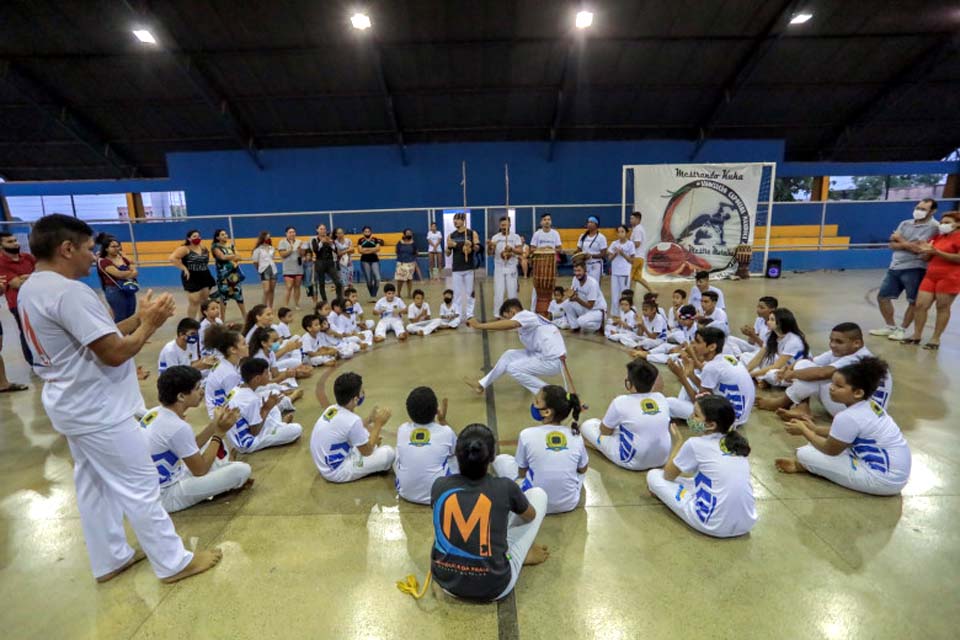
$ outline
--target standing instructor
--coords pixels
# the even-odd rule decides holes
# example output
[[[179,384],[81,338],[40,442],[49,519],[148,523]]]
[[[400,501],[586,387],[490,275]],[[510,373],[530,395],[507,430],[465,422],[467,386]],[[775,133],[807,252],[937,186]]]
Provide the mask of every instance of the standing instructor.
[[[174,582],[211,568],[222,558],[219,549],[188,553],[161,503],[156,473],[147,443],[133,414],[142,404],[133,358],[151,336],[175,311],[174,299],[168,293],[152,300],[149,293],[142,301],[137,315],[115,325],[97,295],[81,280],[96,262],[91,228],[79,219],[54,213],[38,220],[30,233],[30,248],[37,260],[36,271],[20,289],[19,311],[38,376],[45,382],[41,400],[55,430],[65,436],[74,460],[74,476],[80,517],[93,573],[99,583],[109,580],[146,556],[163,582]],[[144,551],[136,552],[127,542],[123,522],[126,516]]]

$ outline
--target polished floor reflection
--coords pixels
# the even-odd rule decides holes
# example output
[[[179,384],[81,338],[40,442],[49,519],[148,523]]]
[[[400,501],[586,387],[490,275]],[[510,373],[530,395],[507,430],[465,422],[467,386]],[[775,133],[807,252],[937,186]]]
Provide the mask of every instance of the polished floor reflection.
[[[523,570],[514,602],[503,606],[462,604],[435,590],[420,602],[401,594],[393,584],[408,574],[425,575],[433,532],[429,509],[397,501],[392,476],[375,476],[347,486],[329,484],[318,477],[309,455],[307,437],[338,372],[352,370],[364,375],[368,406],[383,405],[394,411],[383,441],[391,444],[405,415],[404,399],[410,387],[427,383],[450,400],[449,420],[456,430],[473,421],[488,422],[488,404],[459,381],[461,376],[479,374],[485,361],[481,334],[465,329],[397,344],[394,340],[332,370],[318,370],[307,386],[312,392],[300,403],[297,421],[306,428],[300,443],[243,457],[252,465],[257,485],[250,491],[205,503],[173,516],[179,532],[192,548],[222,547],[225,559],[214,571],[171,587],[160,584],[146,562],[104,586],[91,578],[77,513],[69,451],[44,414],[37,390],[0,396],[0,627],[9,638],[513,638],[728,638],[955,638],[960,616],[955,600],[960,564],[960,410],[949,399],[960,382],[960,330],[955,321],[938,353],[870,337],[866,344],[893,366],[895,389],[890,409],[914,451],[912,477],[901,497],[866,497],[813,477],[779,475],[772,462],[799,445],[770,414],[756,412],[745,431],[754,450],[750,457],[760,520],[749,537],[719,542],[694,533],[647,493],[644,474],[624,471],[593,454],[581,509],[546,519],[539,538],[553,552],[547,564]],[[829,327],[843,320],[876,327],[880,317],[867,294],[880,283],[881,272],[857,271],[722,283],[733,327],[752,321],[757,296],[774,295],[795,312],[815,351],[825,350]],[[599,417],[622,386],[625,353],[595,337],[568,336],[569,361],[577,387],[591,406],[587,417]],[[530,423],[527,394],[507,377],[496,384],[493,409],[502,450],[512,453],[518,432]],[[156,354],[173,332],[173,320],[137,361],[154,372],[142,385],[148,407],[156,404]],[[13,380],[28,381],[10,317],[4,310],[4,357]],[[490,356],[517,345],[516,335],[490,334]],[[430,284],[428,298],[436,309],[441,285]],[[260,292],[251,285],[246,296],[256,303]],[[203,425],[202,409],[191,415],[194,425]],[[492,292],[484,285],[483,299],[489,307]],[[658,286],[666,301],[673,286]],[[665,370],[668,391],[678,387]]]

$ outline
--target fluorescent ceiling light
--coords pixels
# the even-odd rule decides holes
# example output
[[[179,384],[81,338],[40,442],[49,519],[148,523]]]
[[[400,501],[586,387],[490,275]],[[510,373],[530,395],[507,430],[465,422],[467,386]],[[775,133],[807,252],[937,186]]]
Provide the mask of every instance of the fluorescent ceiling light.
[[[352,26],[356,29],[361,30],[365,30],[370,28],[372,24],[369,16],[363,13],[357,13],[352,15],[350,19]]]
[[[813,14],[809,13],[798,13],[793,16],[790,21],[790,24],[803,24],[813,18]]]
[[[143,43],[156,44],[156,40],[152,33],[148,30],[142,29],[137,29],[132,32],[138,40]]]
[[[594,14],[589,11],[581,11],[576,14],[576,19],[575,23],[576,27],[580,29],[584,29],[590,27],[593,22],[593,18]]]

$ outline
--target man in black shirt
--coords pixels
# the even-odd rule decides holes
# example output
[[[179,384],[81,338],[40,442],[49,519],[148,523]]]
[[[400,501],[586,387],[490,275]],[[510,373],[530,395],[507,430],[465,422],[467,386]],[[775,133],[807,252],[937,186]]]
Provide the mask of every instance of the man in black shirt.
[[[316,227],[317,235],[311,241],[311,247],[315,256],[314,274],[316,286],[323,301],[327,301],[327,296],[325,288],[325,275],[329,275],[335,286],[337,300],[342,298],[343,286],[337,266],[338,256],[333,239],[328,233],[325,225],[321,224]]]
[[[475,253],[480,247],[479,235],[474,231],[466,228],[466,214],[461,212],[454,215],[455,231],[449,235],[447,243],[447,254],[452,256],[453,287],[455,304],[459,307],[460,317],[465,320],[471,318],[473,309],[470,303],[474,288]]]

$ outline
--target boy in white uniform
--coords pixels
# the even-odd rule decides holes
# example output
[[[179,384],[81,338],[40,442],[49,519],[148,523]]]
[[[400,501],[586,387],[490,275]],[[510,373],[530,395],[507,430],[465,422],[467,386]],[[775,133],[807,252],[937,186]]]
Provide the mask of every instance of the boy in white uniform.
[[[607,306],[597,281],[587,275],[585,263],[581,260],[575,260],[574,265],[574,276],[571,286],[565,293],[566,299],[562,306],[564,310],[567,323],[573,331],[596,332],[602,328],[604,316]]]
[[[548,308],[548,314],[552,322],[560,329],[568,329],[569,326],[566,320],[566,314],[563,306],[565,290],[561,285],[554,288],[554,295]]]
[[[133,358],[150,338],[175,312],[175,302],[169,293],[153,298],[149,293],[141,299],[137,314],[115,325],[98,296],[81,280],[98,260],[93,251],[93,231],[83,220],[55,213],[41,218],[33,225],[30,235],[30,251],[37,259],[36,269],[19,289],[18,311],[34,361],[34,371],[44,382],[41,400],[55,430],[65,436],[73,458],[78,510],[93,574],[99,583],[110,580],[143,558],[127,542],[123,521],[126,516],[158,578],[170,583],[212,568],[222,556],[218,549],[191,553],[186,550],[160,500],[156,469],[151,461],[147,443],[134,416],[143,404]]]
[[[669,360],[678,358],[685,348],[694,341],[698,327],[696,321],[697,313],[695,308],[691,305],[683,305],[678,314],[678,328],[668,333],[667,341],[648,351],[637,349],[631,352],[631,356],[644,358],[655,364],[666,364]]]
[[[312,457],[322,477],[331,482],[338,483],[350,482],[372,474],[390,470],[396,457],[396,451],[391,447],[380,444],[380,433],[392,414],[389,409],[376,407],[365,422],[354,412],[365,398],[361,376],[350,372],[339,375],[334,384],[335,404],[325,409],[315,424],[311,437],[310,448]]]
[[[374,320],[365,319],[363,309],[358,300],[358,294],[355,288],[351,287],[347,287],[344,291],[346,298],[346,304],[344,308],[344,313],[349,316],[354,329],[359,332],[370,331],[371,341],[372,339],[372,331],[375,325]]]
[[[416,289],[413,293],[413,301],[408,308],[408,324],[406,329],[409,333],[417,335],[427,336],[441,327],[441,320],[431,319],[431,311],[429,303],[425,302],[424,297],[424,292],[420,289]]]
[[[598,450],[613,463],[628,470],[638,471],[662,466],[666,463],[671,447],[669,406],[667,398],[661,394],[662,380],[656,367],[642,359],[635,359],[626,365],[627,376],[623,383],[628,394],[618,396],[610,404],[602,420],[592,419],[585,421],[581,428],[585,443],[589,446]]]
[[[800,360],[780,370],[779,378],[784,383],[790,383],[783,398],[762,398],[757,401],[758,408],[765,410],[776,410],[782,419],[789,419],[811,414],[810,399],[815,396],[819,397],[824,409],[833,417],[846,407],[832,400],[829,391],[835,371],[844,366],[858,362],[862,359],[873,355],[864,345],[862,331],[858,324],[848,322],[834,326],[830,335],[830,349],[810,360]],[[892,394],[893,381],[889,371],[877,387],[871,399],[885,409]]]
[[[635,244],[628,238],[628,228],[624,225],[618,225],[617,230],[617,239],[609,245],[608,254],[611,260],[611,301],[619,301],[622,291],[630,288],[630,276],[636,251]],[[612,315],[619,315],[619,308],[612,309]]]
[[[587,220],[587,231],[580,236],[577,244],[578,252],[585,255],[587,275],[595,280],[598,284],[602,282],[603,266],[608,243],[606,237],[598,231],[599,223],[598,217],[589,216]]]
[[[284,396],[274,393],[264,398],[257,393],[258,389],[268,383],[270,378],[269,363],[261,358],[249,358],[240,365],[240,375],[244,383],[227,393],[227,406],[239,409],[240,417],[230,429],[227,435],[231,443],[239,452],[250,453],[270,447],[288,444],[297,440],[302,434],[302,428],[300,424],[284,422],[278,406]]]
[[[396,294],[396,287],[392,284],[385,284],[384,289],[384,297],[380,298],[375,305],[373,313],[380,318],[374,333],[374,343],[384,342],[388,330],[392,330],[399,340],[403,341],[407,337],[402,318],[402,312],[406,310],[406,304]]]
[[[494,262],[494,317],[498,312],[505,298],[516,298],[518,294],[518,275],[517,266],[522,247],[522,241],[518,235],[510,231],[510,218],[505,216],[499,219],[499,232],[492,237],[487,243],[487,254],[493,256]]]
[[[683,387],[678,398],[668,398],[671,416],[685,420],[689,419],[693,412],[692,398],[704,393],[721,395],[729,401],[736,411],[734,426],[739,427],[747,422],[753,407],[756,393],[753,381],[745,366],[732,356],[723,353],[725,336],[721,330],[711,327],[698,329],[695,341],[687,349],[683,364],[672,359],[667,362],[668,367],[676,376]]]
[[[184,420],[186,411],[199,405],[203,400],[202,375],[193,367],[177,365],[169,368],[158,377],[157,386],[161,405],[147,412],[140,423],[145,430],[151,455],[159,475],[161,501],[168,514],[182,510],[227,491],[240,489],[252,484],[250,466],[243,462],[232,462],[220,456],[224,436],[240,417],[239,410],[217,407],[212,421],[196,436],[190,424]]]
[[[808,415],[789,421],[785,428],[788,434],[803,436],[809,443],[798,449],[795,458],[775,460],[775,466],[786,474],[807,472],[818,475],[847,488],[864,493],[887,496],[899,494],[908,481],[912,462],[910,449],[898,426],[885,410],[875,402],[869,399],[889,372],[886,362],[873,357],[867,357],[838,369],[834,374],[830,389],[831,400],[845,407],[834,417],[831,427],[816,425]]]
[[[701,303],[701,310],[698,319],[698,323],[700,327],[714,327],[720,329],[725,335],[729,335],[729,324],[725,311],[718,306],[718,302],[719,296],[713,291],[707,291],[702,294]]]
[[[529,245],[531,249],[531,256],[537,249],[546,248],[553,249],[558,255],[562,249],[562,240],[559,233],[554,229],[552,229],[552,216],[546,213],[541,216],[540,222],[541,228],[536,230],[532,236]],[[531,309],[536,309],[537,296],[535,287],[532,289]]]
[[[293,336],[289,326],[293,321],[294,315],[292,310],[287,307],[280,307],[277,312],[277,316],[278,322],[272,325],[272,328],[277,331],[279,337],[283,340],[290,340]]]
[[[329,328],[325,332],[343,345],[343,352],[349,351],[349,357],[358,352],[366,350],[372,343],[372,332],[368,332],[370,336],[369,343],[358,333],[351,330],[347,314],[343,311],[346,305],[344,300],[338,298],[330,301],[331,311],[326,317]]]
[[[632,308],[630,299],[622,297],[619,301],[619,312],[618,316],[610,318],[605,327],[605,335],[609,340],[623,344],[627,346],[636,346],[640,337],[636,334],[637,324],[636,315]]]
[[[426,237],[427,239],[430,268],[430,279],[440,279],[443,268],[443,253],[442,242],[443,236],[438,230],[436,222],[430,223],[430,229]]]
[[[408,394],[406,401],[407,412],[410,419],[398,428],[396,458],[394,465],[395,483],[400,497],[410,502],[428,505],[434,481],[438,478],[460,473],[455,454],[457,436],[445,420],[447,404],[446,398],[440,404],[433,390],[428,387],[417,387]]]
[[[675,289],[672,294],[672,304],[667,310],[666,316],[667,318],[668,330],[672,331],[678,328],[679,324],[678,315],[680,310],[686,303],[686,299],[687,295],[685,291],[681,289]]]
[[[442,294],[443,298],[439,311],[440,329],[456,329],[460,326],[461,318],[459,309],[453,302],[454,295],[452,289],[445,289]]]
[[[510,375],[534,395],[547,384],[537,376],[546,375],[560,375],[562,367],[561,359],[567,355],[562,336],[556,326],[533,312],[524,311],[519,299],[511,299],[504,302],[500,310],[501,320],[484,323],[480,323],[471,318],[467,325],[475,329],[497,331],[519,329],[519,337],[525,349],[510,349],[502,354],[491,371],[478,381],[464,379],[465,383],[478,393],[482,393],[505,373]]]
[[[756,309],[756,317],[753,326],[745,325],[740,328],[746,339],[728,335],[727,340],[737,350],[742,354],[740,358],[746,366],[752,359],[752,355],[764,347],[770,330],[766,323],[769,317],[779,306],[777,298],[770,296],[763,296],[758,301]]]
[[[710,275],[708,271],[698,271],[695,276],[695,286],[691,288],[687,303],[692,305],[697,309],[698,313],[702,313],[701,300],[703,292],[708,291],[712,291],[716,293],[718,298],[716,307],[725,310],[725,303],[723,294],[720,289],[709,284],[709,279]]]
[[[643,271],[646,255],[646,235],[641,223],[643,218],[640,211],[634,211],[631,215],[631,226],[630,239],[633,243],[635,248],[631,273],[631,279],[639,284],[649,291],[652,291],[652,288],[643,277]]]
[[[548,499],[547,513],[561,513],[573,510],[579,504],[584,476],[588,468],[589,457],[577,424],[581,407],[579,398],[558,385],[547,385],[538,392],[530,409],[532,417],[542,424],[524,429],[520,433],[515,457],[505,454],[498,455],[494,461],[493,468],[499,477],[517,480],[524,492],[538,487],[546,492]],[[573,412],[573,420],[570,427],[564,426],[563,422]]]
[[[644,301],[641,306],[642,315],[641,321],[637,326],[637,341],[631,344],[620,340],[626,346],[633,348],[638,346],[648,352],[655,349],[666,342],[668,334],[665,315],[660,313],[657,304],[653,301]]]
[[[327,345],[324,337],[322,316],[308,314],[302,318],[302,327],[305,332],[301,342],[301,347],[303,354],[312,366],[316,367],[323,366],[334,366],[339,355],[337,348]]]
[[[207,332],[207,342],[210,348],[219,352],[222,356],[216,367],[212,370],[206,381],[205,387],[205,402],[209,418],[213,418],[215,407],[225,404],[227,393],[242,382],[238,369],[240,361],[249,356],[248,344],[240,333],[229,330],[219,325],[215,325]]]
[[[211,356],[200,357],[199,332],[200,324],[192,318],[184,318],[177,324],[177,337],[169,342],[162,348],[158,357],[158,374],[172,366],[191,366],[199,370],[208,370],[217,364],[216,358]]]

